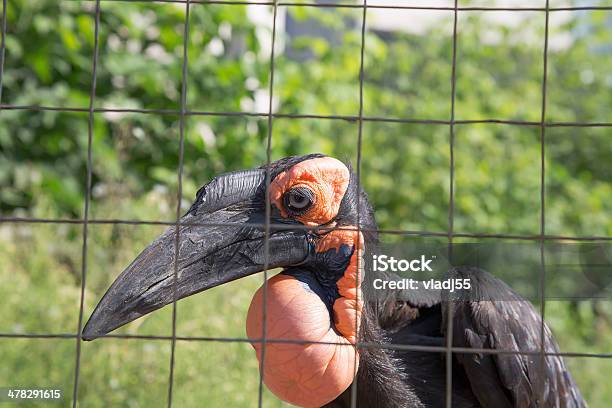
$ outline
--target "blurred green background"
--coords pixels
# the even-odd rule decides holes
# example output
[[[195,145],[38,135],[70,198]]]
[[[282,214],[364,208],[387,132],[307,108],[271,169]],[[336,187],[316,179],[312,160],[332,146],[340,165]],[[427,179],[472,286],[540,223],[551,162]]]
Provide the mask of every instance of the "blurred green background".
[[[83,217],[86,171],[89,93],[91,87],[95,5],[94,1],[9,0],[0,122],[0,215],[74,220]],[[540,215],[540,127],[545,13],[536,11],[459,11],[455,115],[458,120],[498,119],[536,123],[522,126],[494,123],[462,123],[455,126],[455,231],[467,233],[538,234]],[[179,118],[185,8],[183,4],[102,0],[93,138],[93,185],[89,219],[174,220],[177,203],[177,174],[179,151]],[[564,124],[545,129],[546,234],[574,236],[612,236],[611,127],[571,126],[574,122],[610,123],[612,100],[612,10],[550,12],[546,122]],[[187,109],[194,113],[186,117],[182,208],[186,210],[199,187],[219,172],[262,165],[266,159],[267,117],[258,114],[268,112],[272,8],[265,5],[197,4],[191,5],[187,73]],[[320,152],[357,163],[361,9],[281,6],[278,10],[273,108],[272,157]],[[453,11],[396,10],[390,15],[369,9],[367,16],[364,59],[363,114],[367,117],[449,121],[450,114]],[[0,333],[76,333],[81,283],[82,229],[80,225],[1,222],[0,227]],[[449,125],[418,124],[365,120],[362,135],[362,181],[375,207],[380,229],[446,231],[449,199]],[[166,405],[170,350],[167,340],[108,339],[83,344],[78,406],[154,407]],[[177,341],[173,402],[178,406],[257,406],[258,372],[255,356],[248,343]],[[63,405],[71,405],[76,351],[74,338],[30,339],[0,338],[0,385],[61,386],[67,395]],[[164,227],[152,225],[90,224],[84,319],[88,316],[110,283]],[[179,302],[177,335],[245,338],[244,320],[251,295],[262,281],[256,276]],[[612,307],[608,301],[547,301],[546,316],[564,352],[612,353]],[[575,357],[566,360],[591,407],[612,406],[612,360]],[[119,333],[171,336],[171,308],[166,308],[120,329]],[[288,118],[281,114],[338,115],[346,119]],[[8,105],[77,108],[73,110],[8,109]],[[153,109],[164,113],[125,113],[112,109]],[[264,406],[283,405],[266,390]],[[250,116],[212,115],[205,112],[249,112]],[[460,0],[460,7],[480,3]]]

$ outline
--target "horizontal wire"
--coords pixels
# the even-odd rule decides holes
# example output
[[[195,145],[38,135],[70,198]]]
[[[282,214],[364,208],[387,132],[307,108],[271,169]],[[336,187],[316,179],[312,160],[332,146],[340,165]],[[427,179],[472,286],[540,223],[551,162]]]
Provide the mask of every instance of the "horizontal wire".
[[[345,2],[323,3],[293,1],[295,2],[278,2],[276,6],[291,7],[326,8],[373,9],[408,10],[453,11],[456,9],[452,6],[402,5],[404,4],[391,5],[369,4]],[[459,11],[482,11],[486,12],[491,11],[536,12],[545,12],[548,10],[544,7],[510,7],[466,6],[459,6],[455,8]],[[260,6],[274,6],[274,1],[238,0],[234,1],[230,0],[191,0],[190,4],[212,5],[249,6],[253,5]],[[552,7],[548,9],[549,12],[564,11],[603,11],[612,10],[612,6],[578,6]],[[185,4],[188,0],[101,0],[101,3],[162,3]],[[96,0],[85,0],[91,2]]]
[[[362,116],[363,121],[370,122],[443,125],[495,124],[537,127],[542,126],[542,122],[501,119],[461,119],[453,120],[388,117],[372,116]],[[90,109],[83,107],[60,107],[40,105],[20,105],[0,104],[0,110],[52,111],[71,113],[87,113]],[[270,114],[262,112],[230,111],[200,111],[194,110],[185,112],[186,116],[238,117],[250,118],[267,118]],[[358,123],[359,116],[349,115],[296,114],[284,113],[273,113],[272,118],[339,120]],[[141,108],[94,108],[94,113],[126,113],[155,114],[180,116],[180,111],[167,109]],[[612,122],[545,122],[544,127],[612,127]]]
[[[526,240],[530,241],[534,240],[575,241],[612,241],[612,236],[582,236],[560,235],[543,235],[486,233],[453,232],[453,236],[462,238]],[[79,225],[86,222],[82,219],[50,219],[42,218],[6,217],[0,216],[0,224],[5,223],[59,224]],[[141,220],[107,219],[88,219],[87,224],[108,225],[129,225],[174,226],[178,224],[173,221]],[[447,237],[449,232],[441,231],[386,229],[374,229],[363,227],[359,229],[365,232],[374,232],[382,234],[431,237]],[[355,227],[329,226],[310,226],[294,224],[272,223],[270,227],[287,230],[302,230],[314,232],[345,231],[353,231]],[[223,223],[186,221],[177,223],[181,226],[201,227],[256,228],[265,228],[265,223],[238,223],[231,222]]]
[[[412,344],[358,342],[356,346],[362,349],[386,349],[400,351],[443,353],[447,351],[447,346],[428,346]],[[221,337],[199,336],[176,336],[176,341],[236,343],[262,343],[264,338]],[[540,350],[516,350],[457,347],[451,347],[453,353],[470,354],[503,354],[526,355],[541,355]],[[43,339],[55,338],[60,339],[72,339],[78,337],[78,334],[64,333],[0,333],[0,338]],[[329,342],[266,337],[265,341],[278,344],[344,346],[354,347],[353,344],[341,342]],[[172,341],[173,336],[153,335],[108,334],[95,340],[110,339],[133,340]],[[597,358],[612,359],[612,353],[555,352],[545,352],[545,356],[574,357]]]

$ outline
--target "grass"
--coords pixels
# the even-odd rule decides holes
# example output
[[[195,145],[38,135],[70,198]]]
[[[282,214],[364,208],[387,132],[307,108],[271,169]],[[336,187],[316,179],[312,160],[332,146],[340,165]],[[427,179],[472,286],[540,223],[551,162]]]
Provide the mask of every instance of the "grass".
[[[52,224],[0,224],[0,282],[1,316],[0,333],[75,333],[77,329],[81,281],[81,226]],[[105,338],[82,344],[78,405],[85,407],[160,407],[166,405],[170,370],[170,341]],[[257,405],[259,379],[257,361],[250,345],[246,342],[198,341],[176,341],[173,399],[175,406],[250,407]],[[56,406],[71,406],[77,348],[74,339],[34,339],[0,338],[0,386],[60,387],[65,392],[65,400]],[[253,276],[183,300],[177,304],[177,335],[183,336],[246,338],[244,323],[250,298],[261,282],[261,276]],[[95,305],[111,282],[135,256],[144,247],[165,228],[157,226],[115,225],[91,225],[89,229],[88,271],[84,307],[84,319],[88,318]],[[571,309],[566,302],[547,302],[547,318],[564,352],[612,353],[612,309],[609,303],[600,304],[598,314],[586,303]],[[612,359],[568,358],[567,362],[591,407],[612,406],[612,389],[608,385],[612,372]],[[171,306],[122,327],[117,333],[171,336]],[[264,386],[264,407],[288,406],[277,399]]]
[[[47,224],[0,225],[0,281],[5,282],[0,287],[1,308],[0,333],[76,333],[80,298],[82,228],[78,226]],[[106,338],[91,342],[82,342],[78,405],[85,407],[154,407],[166,405],[170,370],[171,343],[167,340],[113,339]],[[250,344],[245,342],[228,342],[177,341],[176,346],[173,400],[175,406],[214,406],[249,407],[257,405],[259,381],[258,364]],[[76,345],[74,339],[33,339],[1,338],[0,343],[0,386],[60,387],[66,398],[56,406],[71,406],[75,373]],[[177,336],[192,336],[246,338],[244,323],[251,296],[261,284],[261,276],[253,276],[181,301],[177,307]],[[88,317],[108,286],[139,251],[165,228],[156,226],[111,225],[90,225],[89,231],[88,265],[84,307],[84,320]],[[115,331],[128,334],[171,336],[172,308],[167,307]],[[277,407],[286,406],[264,388],[264,406]]]

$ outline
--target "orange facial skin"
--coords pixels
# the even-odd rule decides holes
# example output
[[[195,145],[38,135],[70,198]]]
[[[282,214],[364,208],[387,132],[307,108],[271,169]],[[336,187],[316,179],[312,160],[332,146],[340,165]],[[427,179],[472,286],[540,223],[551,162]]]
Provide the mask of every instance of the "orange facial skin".
[[[345,229],[341,230],[334,230],[325,235],[317,242],[316,252],[324,252],[330,249],[339,249],[341,245],[347,245],[356,248],[343,275],[336,283],[340,297],[333,304],[335,328],[352,344],[356,343],[356,338],[359,328],[363,306],[363,301],[361,291],[361,287],[363,260],[357,258],[362,256],[363,240],[363,236],[354,229]]]
[[[363,306],[361,289],[363,236],[354,227],[322,233],[317,239],[316,251],[320,253],[332,250],[338,251],[343,244],[354,249],[345,271],[336,283],[339,296],[332,305],[332,321],[329,310],[314,289],[319,283],[313,275],[312,282],[306,283],[289,274],[279,274],[266,281],[266,315],[265,338],[272,341],[266,342],[263,369],[263,379],[268,388],[280,399],[301,407],[319,407],[334,400],[352,384],[359,365],[359,354],[355,347]],[[308,226],[336,225],[330,222],[337,216],[341,201],[348,187],[350,175],[346,166],[336,159],[324,157],[304,161],[281,173],[273,180],[270,187],[271,201],[281,212],[283,217],[290,217],[282,203],[283,194],[293,187],[307,187],[315,194],[314,205],[305,213],[294,218]],[[254,340],[263,338],[263,285],[255,294],[248,311],[246,331],[249,339]],[[262,342],[252,342],[258,358],[262,366]],[[275,342],[274,340],[297,340],[302,343]]]
[[[346,166],[338,160],[330,157],[322,157],[303,161],[295,165],[288,170],[277,175],[270,185],[270,201],[280,210],[283,217],[287,217],[288,215],[282,204],[282,195],[290,189],[297,187],[306,187],[314,193],[315,202],[312,208],[304,214],[294,217],[305,225],[316,226],[326,224],[336,216],[342,199],[349,184],[350,174]]]

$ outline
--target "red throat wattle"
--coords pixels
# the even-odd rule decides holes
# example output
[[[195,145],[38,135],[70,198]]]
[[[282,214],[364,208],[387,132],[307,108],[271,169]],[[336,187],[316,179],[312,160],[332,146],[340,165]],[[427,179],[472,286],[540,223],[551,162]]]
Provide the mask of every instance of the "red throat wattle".
[[[353,380],[359,364],[359,355],[354,346],[362,311],[361,289],[355,286],[358,282],[357,263],[358,251],[355,251],[344,275],[338,282],[340,296],[333,304],[334,322],[330,321],[328,309],[318,295],[306,287],[304,283],[289,275],[279,274],[268,280],[266,290],[266,319],[265,338],[272,341],[266,343],[264,370],[264,381],[268,388],[279,398],[295,405],[305,407],[318,407],[332,401],[348,388]],[[253,339],[261,339],[263,334],[263,287],[260,287],[254,296],[249,308],[246,325],[248,338]],[[262,365],[261,342],[253,343],[258,359]],[[297,340],[304,343],[283,343],[276,340]],[[330,343],[328,344],[308,344],[307,342]]]

